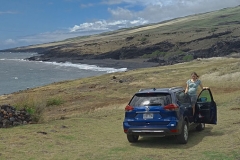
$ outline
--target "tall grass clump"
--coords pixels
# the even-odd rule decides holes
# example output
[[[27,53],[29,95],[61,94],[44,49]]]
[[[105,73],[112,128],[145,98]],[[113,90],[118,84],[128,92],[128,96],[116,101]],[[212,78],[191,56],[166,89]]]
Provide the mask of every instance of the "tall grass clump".
[[[60,105],[64,103],[63,99],[60,97],[52,97],[48,99],[47,100],[46,104],[47,108],[49,106],[55,106],[53,105],[57,106]]]
[[[31,116],[33,122],[39,122],[43,121],[43,112],[46,107],[46,103],[44,99],[44,97],[32,95],[23,95],[21,96],[13,102],[13,106],[18,110],[25,109]]]

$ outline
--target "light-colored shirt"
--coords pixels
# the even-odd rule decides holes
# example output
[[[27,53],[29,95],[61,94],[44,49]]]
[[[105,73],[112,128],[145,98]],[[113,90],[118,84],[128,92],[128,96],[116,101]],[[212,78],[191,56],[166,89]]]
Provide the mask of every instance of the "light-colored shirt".
[[[201,83],[201,81],[199,80],[194,81],[196,82],[192,82],[190,78],[186,83],[188,84],[188,94],[191,95],[197,95],[197,91],[198,87]]]

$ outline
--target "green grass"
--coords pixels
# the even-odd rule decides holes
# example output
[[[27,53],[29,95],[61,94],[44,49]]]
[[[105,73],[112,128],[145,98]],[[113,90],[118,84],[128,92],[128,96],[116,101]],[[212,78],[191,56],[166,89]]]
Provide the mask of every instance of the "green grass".
[[[205,130],[201,132],[190,132],[190,138],[187,145],[177,145],[172,139],[164,138],[141,138],[139,143],[133,144],[128,143],[125,135],[122,130],[123,108],[119,106],[119,108],[111,109],[107,108],[86,114],[82,114],[78,117],[65,120],[54,121],[47,124],[31,125],[7,129],[15,134],[7,135],[8,132],[3,133],[0,138],[5,139],[8,135],[8,140],[2,141],[2,144],[8,143],[4,150],[9,151],[2,153],[2,159],[11,158],[25,159],[27,157],[34,159],[110,159],[108,160],[115,159],[150,159],[154,160],[161,159],[192,159],[194,156],[194,159],[237,159],[239,155],[239,151],[237,145],[239,141],[233,137],[229,139],[229,136],[225,134],[226,131],[220,132],[222,126],[220,123],[219,126],[207,126]],[[47,132],[47,135],[37,134],[36,131],[43,131]],[[62,128],[62,125],[66,126],[68,128]],[[13,150],[15,154],[10,154]],[[229,147],[232,145],[237,148]],[[220,142],[216,139],[221,139],[221,142]]]
[[[240,152],[236,152],[234,151],[229,153],[225,153],[213,151],[209,152],[211,151],[205,151],[207,152],[203,152],[203,153],[205,157],[204,159],[209,160],[235,160],[240,158],[239,153]]]
[[[145,54],[141,57],[144,58],[152,58],[163,57],[168,53],[166,52],[162,52],[158,50],[155,51],[151,53],[153,54]]]
[[[31,159],[61,160],[84,159],[117,160],[127,159],[152,160],[166,159],[203,160],[217,159],[215,160],[227,159],[232,160],[239,159],[240,152],[239,119],[240,109],[239,105],[240,99],[240,90],[239,86],[240,80],[238,76],[239,70],[234,67],[239,63],[239,59],[227,58],[215,58],[211,59],[195,60],[190,62],[174,65],[133,70],[127,72],[106,74],[101,76],[85,78],[76,80],[56,83],[49,85],[32,89],[9,95],[0,96],[0,103],[5,104],[22,103],[39,105],[43,107],[42,114],[42,121],[38,124],[31,124],[4,129],[0,129],[0,160],[18,159],[20,160]],[[129,143],[123,131],[122,124],[124,116],[124,109],[133,94],[141,88],[180,86],[185,86],[187,81],[190,77],[191,71],[195,71],[200,75],[200,79],[204,86],[210,87],[217,105],[218,111],[218,125],[206,125],[205,130],[201,132],[191,131],[189,134],[189,142],[185,145],[176,144],[173,139],[164,137],[144,138],[140,138],[139,143],[133,144]],[[61,97],[60,99],[64,102],[59,105],[46,106],[48,99],[59,99],[55,97]],[[226,79],[225,76],[236,77],[232,80]],[[119,79],[125,80],[124,83],[118,83]],[[215,74],[220,71],[225,74]],[[111,78],[116,75],[116,81]]]
[[[193,60],[194,59],[192,55],[185,55],[183,58],[183,60],[187,62]]]
[[[53,97],[48,99],[47,100],[46,106],[50,106],[57,105],[57,106],[62,104],[65,102],[61,99],[63,98],[57,97]]]
[[[217,58],[192,60],[192,56],[187,55],[182,58],[188,62],[174,65],[131,70],[126,72],[106,74],[105,75],[55,83],[45,86],[31,89],[8,95],[0,96],[0,104],[13,104],[17,109],[26,108],[38,124],[25,125],[12,128],[0,129],[0,160],[46,159],[53,160],[86,160],[90,159],[107,160],[137,159],[142,160],[167,160],[171,159],[196,160],[224,159],[231,160],[240,159],[240,130],[239,126],[240,102],[240,67],[238,58]],[[198,73],[204,86],[210,87],[217,105],[218,119],[218,125],[207,125],[203,132],[190,131],[189,140],[186,145],[179,145],[171,138],[140,138],[139,143],[131,144],[127,141],[126,135],[123,133],[122,124],[124,116],[124,108],[135,92],[142,88],[185,86],[193,71]],[[186,49],[195,50],[207,48],[219,41],[227,39],[231,36],[239,37],[238,24],[223,24],[227,22],[239,21],[239,7],[219,11],[176,19],[172,21],[156,24],[150,26],[132,28],[93,36],[76,38],[50,44],[38,45],[40,47],[67,44],[72,47],[64,48],[64,54],[73,49],[78,53],[78,49],[87,53],[95,52],[100,50],[92,45],[84,46],[85,42],[89,44],[98,43],[101,47],[102,53],[121,48],[125,46],[152,45],[165,41],[170,42],[176,46],[169,52],[161,52],[157,50],[148,55],[143,56],[149,58],[160,56],[166,58],[179,54],[183,54]],[[201,41],[196,40],[217,33],[225,32],[227,29],[234,32],[230,35],[224,35],[215,39],[209,39]],[[126,43],[125,38],[132,35],[134,39]],[[179,42],[192,42],[185,46],[177,45]],[[119,83],[120,79],[124,83]],[[149,35],[146,39],[145,35]]]

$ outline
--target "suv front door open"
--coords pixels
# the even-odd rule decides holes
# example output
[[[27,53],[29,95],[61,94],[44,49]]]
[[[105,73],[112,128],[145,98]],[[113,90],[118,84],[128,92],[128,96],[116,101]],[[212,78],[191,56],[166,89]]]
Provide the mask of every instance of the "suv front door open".
[[[196,105],[196,119],[197,123],[215,124],[217,124],[217,109],[216,104],[214,100],[211,92],[210,89],[205,89],[201,91],[198,97]]]

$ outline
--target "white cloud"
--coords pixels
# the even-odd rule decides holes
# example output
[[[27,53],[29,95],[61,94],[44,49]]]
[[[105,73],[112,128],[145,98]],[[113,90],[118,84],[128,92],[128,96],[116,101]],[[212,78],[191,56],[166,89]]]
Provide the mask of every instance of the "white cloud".
[[[82,8],[86,8],[94,6],[94,4],[93,3],[90,3],[86,4],[81,4],[80,7]]]
[[[121,8],[122,7],[118,7],[115,9],[108,8],[108,10],[111,14],[113,19],[133,19],[135,17],[135,13],[134,12],[127,9]]]
[[[5,40],[4,44],[9,45],[11,44],[15,44],[16,42],[16,41],[12,39],[8,39],[6,40]]]
[[[123,3],[123,0],[103,0],[102,3],[105,4],[110,5],[119,4]]]
[[[17,12],[13,11],[3,11],[5,12],[1,11],[0,10],[0,15],[3,14],[17,14]]]
[[[238,0],[218,1],[220,0],[164,0],[148,0],[150,1],[142,0],[107,0],[109,1],[105,1],[105,3],[112,4],[116,3],[120,4],[124,4],[124,3],[144,6],[145,7],[141,10],[136,11],[130,7],[126,7],[108,8],[108,10],[111,14],[113,19],[124,19],[133,20],[139,18],[139,17],[151,23],[160,22],[166,20],[172,19],[177,17],[181,17],[193,14],[203,13],[228,7],[233,7],[239,5],[240,5],[240,1]]]
[[[31,43],[35,43],[33,44],[40,43],[45,43],[57,41],[63,40],[69,38],[75,37],[77,36],[81,36],[82,34],[81,35],[77,34],[71,33],[68,31],[65,30],[63,31],[47,32],[36,35],[28,36],[23,37],[18,39],[18,42]]]
[[[132,27],[138,25],[142,25],[148,23],[148,21],[141,18],[138,18],[134,20],[125,20],[107,21],[105,20],[93,22],[91,23],[83,23],[79,25],[76,25],[68,30],[71,32],[76,32],[93,31],[110,31],[115,30],[121,28],[125,28]]]
[[[106,21],[104,20],[100,21],[98,21],[91,23],[83,23],[79,25],[75,25],[74,27],[70,28],[70,32],[74,32],[79,30],[82,31],[97,30],[108,30],[108,26],[107,28],[108,25]]]
[[[163,5],[162,1],[163,3],[163,0],[104,0],[102,3],[110,5],[121,4],[123,3],[135,5],[141,5],[145,6],[150,5],[158,5],[162,6]]]
[[[183,4],[185,6],[194,6],[202,8],[211,8],[228,7],[235,6],[240,4],[239,0],[230,0],[226,1],[214,0],[102,0],[102,3],[110,5],[125,4],[139,5],[143,6],[156,5],[160,6],[175,5]],[[197,6],[198,5],[200,6]]]

